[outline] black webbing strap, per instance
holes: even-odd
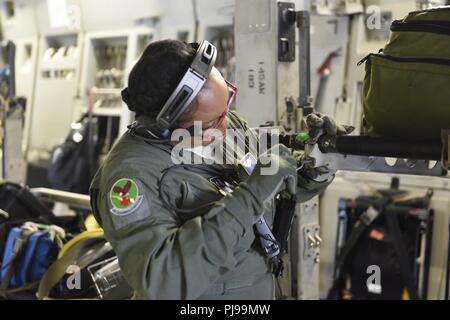
[[[345,244],[336,260],[335,274],[335,278],[333,279],[333,283],[329,292],[327,299],[336,299],[343,274],[342,270],[343,270],[345,264],[348,256],[352,251],[355,246],[363,234],[378,217],[380,215],[380,211],[377,210],[373,207],[369,207],[360,217],[356,227],[352,232],[346,241]]]
[[[415,286],[414,275],[409,262],[408,259],[406,247],[403,239],[398,221],[398,217],[395,213],[387,211],[385,215],[386,217],[389,232],[393,241],[393,245],[396,252],[400,267],[401,276],[412,300],[416,300],[418,299],[416,290]]]
[[[367,228],[377,219],[380,214],[380,212],[373,207],[369,207],[360,217],[356,227],[352,232],[346,242],[336,262],[336,276],[335,280],[339,279],[341,271],[346,261],[347,257],[353,249]]]
[[[282,258],[286,248],[289,235],[293,222],[295,215],[295,211],[297,203],[297,198],[294,196],[290,198],[283,198],[277,201],[275,218],[272,232],[275,238],[280,246],[280,254],[273,259],[274,263],[274,275],[278,277],[282,276],[284,268],[283,260]]]

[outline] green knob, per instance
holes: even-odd
[[[301,143],[305,143],[309,141],[310,139],[310,137],[308,133],[306,132],[302,132],[297,135],[296,140]]]

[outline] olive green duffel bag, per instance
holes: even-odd
[[[367,56],[359,64],[366,62],[366,73],[363,96],[365,127],[367,135],[426,141],[440,139],[442,129],[450,129],[450,6],[435,9],[412,12],[405,19],[394,22],[391,27],[392,33],[390,41],[380,53]]]

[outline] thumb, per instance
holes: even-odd
[[[352,126],[344,125],[340,125],[336,128],[338,128],[337,136],[348,135],[354,132],[356,128]]]
[[[285,178],[286,189],[291,195],[295,195],[297,191],[297,180],[295,176],[290,175]]]
[[[344,125],[344,127],[346,130],[347,134],[349,134],[353,133],[356,129],[354,126],[350,126]]]

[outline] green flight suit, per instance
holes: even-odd
[[[173,164],[171,157],[172,146],[168,144],[150,144],[126,132],[118,141],[97,173],[91,185],[91,201],[94,213],[102,226],[119,259],[119,263],[124,276],[136,293],[135,297],[139,299],[194,299],[271,300],[275,298],[275,288],[271,262],[261,253],[259,241],[256,237],[253,228],[255,216],[262,212],[271,227],[275,211],[273,202],[269,205],[261,203],[247,190],[237,186],[242,181],[236,181],[235,167],[215,165],[185,166]],[[299,178],[299,193],[301,200],[306,201],[325,189],[330,182],[319,184]],[[231,186],[234,192],[225,192],[210,181],[215,177]],[[231,112],[230,120],[234,125],[246,128],[244,122]],[[130,189],[131,198],[123,198],[120,190]]]

